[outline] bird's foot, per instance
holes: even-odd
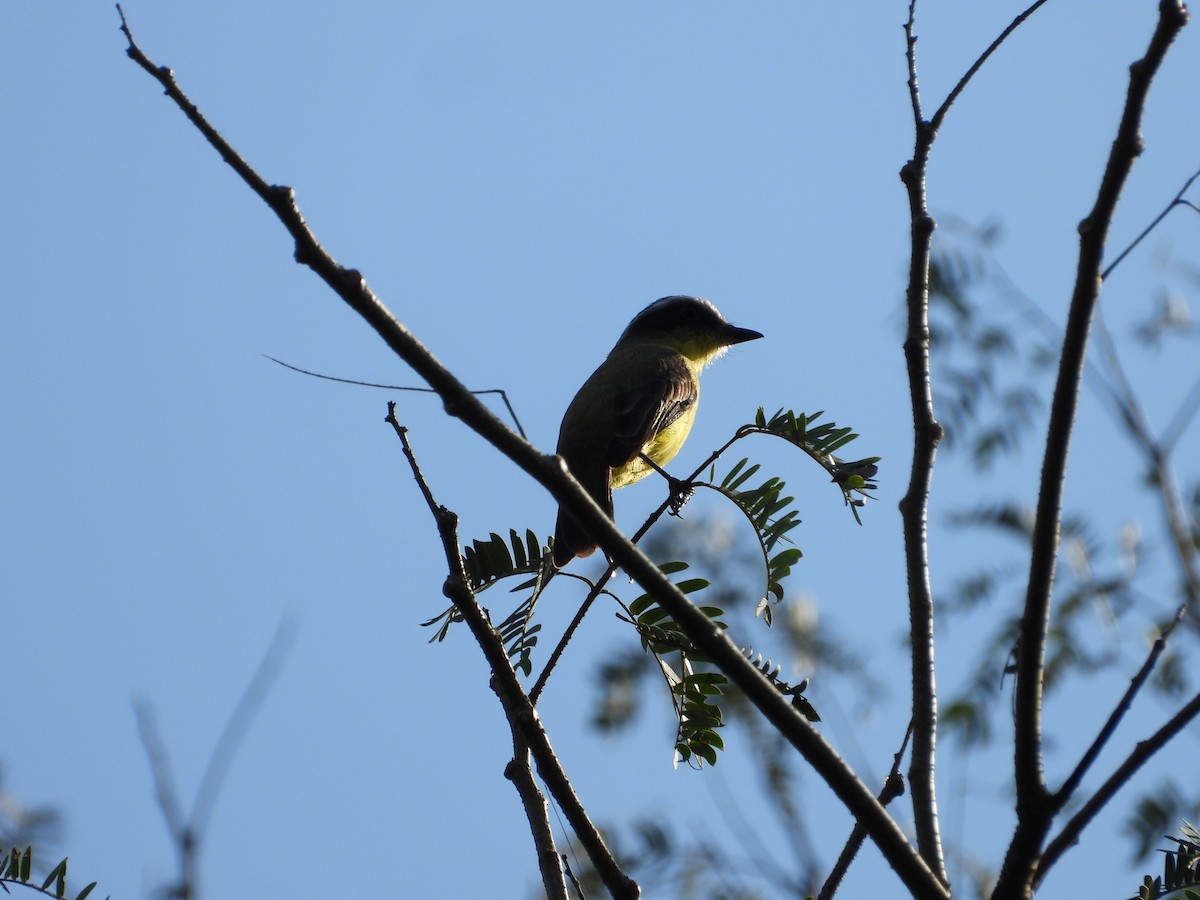
[[[669,477],[669,510],[671,515],[679,517],[683,507],[691,498],[696,490],[693,482]]]
[[[678,517],[682,508],[692,496],[695,490],[694,482],[677,479],[660,466],[644,452],[640,454],[642,460],[666,479],[669,486],[669,510],[671,515]]]

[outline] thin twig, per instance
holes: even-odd
[[[187,826],[187,820],[175,790],[175,780],[171,769],[169,756],[157,726],[157,718],[150,704],[144,701],[135,701],[133,705],[141,742],[149,763],[157,802],[172,840],[177,842]]]
[[[1164,453],[1168,454],[1172,452],[1175,446],[1195,417],[1200,407],[1200,378],[1193,385],[1163,430],[1160,439],[1160,444]]]
[[[134,709],[142,743],[150,763],[156,797],[179,858],[179,874],[177,882],[171,889],[172,896],[187,900],[195,895],[198,851],[223,781],[239,744],[247,732],[285,658],[295,632],[289,617],[284,617],[280,622],[267,650],[229,718],[207,763],[190,814],[184,813],[178,799],[166,748],[158,732],[154,712],[146,702],[135,702]]]
[[[906,43],[906,59],[908,75],[907,84],[913,115],[913,120],[919,127],[924,125],[922,106],[919,88],[916,55],[915,13],[917,0],[910,0],[907,19],[904,28]]]
[[[936,112],[930,123],[931,129],[935,132],[939,129],[949,110],[970,81],[987,60],[1016,29],[1044,4],[1048,0],[1037,0],[1013,20],[976,60],[951,91]]]
[[[295,624],[289,615],[281,618],[267,650],[229,718],[207,763],[197,793],[191,819],[191,827],[198,835],[204,832],[232,760],[277,677],[292,646],[296,633]]]
[[[1197,694],[1151,737],[1138,743],[1136,747],[1106,781],[1070,819],[1055,838],[1048,843],[1037,864],[1032,883],[1034,890],[1042,882],[1048,872],[1068,849],[1077,843],[1083,830],[1150,758],[1160,750],[1200,715],[1200,694]]]
[[[1148,236],[1173,209],[1179,206],[1183,206],[1195,209],[1197,208],[1183,198],[1183,196],[1200,175],[1200,170],[1196,171],[1186,181],[1174,197],[1167,205],[1152,221],[1104,270],[1101,274],[1101,280],[1107,280],[1115,268],[1124,260],[1126,256],[1136,248],[1144,238]]]
[[[512,666],[502,641],[480,606],[469,584],[460,555],[456,514],[436,502],[417,461],[405,428],[396,418],[394,402],[389,402],[386,420],[392,426],[400,440],[405,457],[438,528],[449,572],[443,591],[458,609],[480,646],[492,672],[492,687],[501,702],[513,736],[517,754],[505,773],[518,789],[537,842],[538,857],[544,885],[551,896],[566,898],[566,889],[556,850],[546,845],[545,807],[532,796],[541,794],[532,778],[525,778],[519,770],[523,763],[518,757],[530,751],[537,763],[539,774],[559,804],[605,885],[615,898],[637,898],[640,893],[638,885],[623,872],[576,795]]]
[[[597,581],[591,585],[589,592],[585,598],[553,650],[529,693],[531,704],[537,704],[550,676],[583,620],[592,607],[595,601],[604,591],[604,587],[617,571],[617,566],[610,564]]]
[[[1126,374],[1114,341],[1102,318],[1098,316],[1096,334],[1113,382],[1113,389],[1125,428],[1144,457],[1157,490],[1156,494],[1162,506],[1167,529],[1176,558],[1181,568],[1188,612],[1194,616],[1200,611],[1200,570],[1197,566],[1197,554],[1190,523],[1184,509],[1182,493],[1176,481],[1170,455],[1172,445],[1156,438],[1143,407]],[[1187,409],[1195,409],[1190,395],[1179,408],[1171,425],[1182,430],[1184,423],[1178,417]]]
[[[378,383],[373,383],[328,375],[311,371],[285,362],[267,354],[263,354],[264,357],[279,365],[298,373],[325,380],[358,386],[391,390],[430,393],[437,393],[432,387],[406,386]],[[469,392],[476,395],[498,394],[501,398],[509,412],[518,431],[522,437],[527,439],[527,436],[504,389],[473,389]]]
[[[1184,618],[1188,606],[1185,602],[1178,607],[1174,616],[1153,643],[1150,652],[1106,722],[1074,769],[1053,796],[1053,802],[1060,810],[1070,801],[1082,780],[1115,732],[1125,713],[1131,708],[1133,701],[1152,673],[1161,655],[1166,649],[1168,638]]]
[[[857,821],[840,855],[817,896],[817,900],[831,900],[867,836]],[[900,770],[904,754],[913,731],[911,719],[900,747],[894,755],[893,764],[878,798],[881,804],[886,805],[904,793],[904,783]]]

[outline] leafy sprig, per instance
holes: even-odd
[[[816,423],[824,411],[807,414],[780,409],[768,419],[762,407],[757,410],[754,423],[740,428],[737,434],[738,438],[752,434],[766,434],[784,439],[804,452],[825,469],[842,490],[846,504],[851,510],[857,522],[862,523],[857,511],[872,496],[866,492],[877,488],[874,479],[878,471],[879,457],[870,457],[849,461],[837,457],[834,453],[859,437],[850,428],[837,426],[834,422]]]
[[[695,664],[709,662],[686,636],[672,617],[648,594],[643,594],[629,604],[628,611],[641,638],[644,649],[654,654],[669,687],[677,719],[677,732],[675,744],[676,762],[715,764],[717,751],[724,749],[724,743],[718,731],[723,726],[723,714],[716,701],[722,694],[728,679],[719,672],[695,670]],[[683,594],[697,593],[710,586],[704,578],[689,577],[675,583]],[[699,609],[720,629],[728,627],[721,619],[725,612],[718,607],[699,605]],[[666,576],[686,571],[688,564],[681,561],[673,561],[658,566]],[[678,666],[672,666],[665,657],[678,654]]]
[[[1166,839],[1177,845],[1175,850],[1164,850],[1164,874],[1160,877],[1145,876],[1134,900],[1155,900],[1180,891],[1186,900],[1200,900],[1200,830],[1185,821],[1181,827],[1184,838],[1169,836]]]
[[[68,859],[64,858],[52,869],[39,887],[36,881],[31,881],[33,865],[33,849],[31,845],[22,851],[14,847],[6,857],[0,855],[0,888],[9,893],[8,884],[18,885],[57,900],[67,900],[66,876]],[[72,900],[85,900],[97,886],[95,881],[85,886]]]
[[[777,477],[770,477],[757,487],[742,490],[742,485],[759,471],[759,464],[748,465],[749,460],[744,458],[738,462],[714,489],[730,499],[753,526],[763,560],[766,585],[755,612],[756,616],[762,616],[769,626],[772,622],[771,597],[777,603],[782,602],[784,594],[783,580],[802,557],[802,553],[797,547],[791,547],[774,554],[776,544],[801,523],[797,508],[787,508],[794,503],[794,496],[780,497],[787,484]]]
[[[804,679],[797,685],[792,685],[778,677],[783,667],[764,658],[759,653],[756,658],[751,649],[743,649],[743,653],[762,674],[784,695],[792,698],[792,704],[808,721],[815,722],[822,720],[815,708],[803,695],[808,685],[808,679]]]
[[[516,669],[529,676],[532,668],[531,652],[536,645],[541,625],[531,624],[535,605],[545,585],[544,570],[547,551],[532,530],[527,528],[523,537],[514,529],[510,529],[508,541],[496,533],[491,533],[488,540],[474,540],[471,546],[464,548],[461,559],[470,588],[478,593],[513,575],[523,574],[532,576],[509,590],[513,593],[532,588],[532,592],[496,628]],[[437,627],[429,642],[440,642],[446,639],[450,626],[463,620],[456,607],[451,606],[436,616],[422,623],[422,627]]]

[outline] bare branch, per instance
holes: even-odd
[[[514,785],[520,799],[532,832],[539,869],[548,900],[567,900],[568,894],[564,877],[564,869],[560,864],[545,798],[537,787],[530,764],[530,750],[522,732],[514,727],[512,731],[514,751],[513,758],[505,768],[505,775]],[[492,683],[499,697],[500,689],[497,682]]]
[[[969,82],[989,58],[1016,29],[1044,4],[1048,0],[1037,0],[1014,19],[976,60],[951,91],[936,112],[930,123],[931,129],[936,133],[939,129],[947,113]]]
[[[545,804],[531,777],[526,776],[528,753],[533,752],[540,774],[555,797],[612,897],[635,898],[641,895],[637,883],[624,874],[577,797],[510,662],[504,646],[470,588],[460,554],[456,515],[436,502],[416,460],[404,426],[395,417],[395,402],[389,402],[386,421],[394,427],[415,479],[439,530],[449,572],[443,591],[455,604],[480,646],[492,672],[491,686],[500,700],[513,735],[515,756],[506,768],[506,775],[514,784],[522,800],[534,836],[543,883],[551,897],[566,898],[566,888],[546,816]]]
[[[1083,830],[1151,757],[1165,746],[1200,714],[1200,694],[1197,694],[1149,739],[1142,741],[1101,787],[1071,818],[1056,837],[1046,847],[1033,875],[1032,886],[1036,888],[1060,857],[1077,842]]]
[[[1193,205],[1184,199],[1183,196],[1200,176],[1200,170],[1196,171],[1185,182],[1181,188],[1168,204],[1151,222],[1104,270],[1101,275],[1101,280],[1107,280],[1113,271],[1140,243],[1144,238],[1150,234],[1173,209],[1182,206],[1196,209]]]
[[[1160,5],[1159,20],[1144,57],[1130,66],[1130,84],[1125,106],[1093,209],[1080,224],[1080,250],[1074,291],[1070,306],[1050,416],[1033,537],[1029,580],[1020,631],[1016,681],[1014,777],[1016,782],[1018,823],[999,878],[995,897],[1027,897],[1032,871],[1054,811],[1044,783],[1041,726],[1042,679],[1046,636],[1056,564],[1064,482],[1091,321],[1099,297],[1103,251],[1120,192],[1142,147],[1140,127],[1149,87],[1173,39],[1189,19],[1181,0],[1163,0]]]
[[[311,371],[285,362],[267,354],[263,354],[264,357],[287,369],[319,379],[358,386],[391,390],[427,393],[437,393],[433,388],[418,386],[407,386],[367,382],[358,380],[339,377]],[[508,410],[518,431],[522,437],[527,439],[527,436],[504,389],[475,389],[470,392],[475,395],[498,394]]]
[[[1059,809],[1065,807],[1074,794],[1082,780],[1115,732],[1118,725],[1152,672],[1159,658],[1166,648],[1168,638],[1183,619],[1187,608],[1186,603],[1179,606],[1172,620],[1154,642],[1148,656],[1096,737],[1072,772],[1053,796],[1053,803]]]
[[[908,84],[914,124],[914,153],[899,173],[908,193],[911,228],[910,267],[906,296],[907,326],[904,347],[914,426],[914,454],[909,487],[900,505],[903,522],[909,600],[912,659],[912,705],[913,751],[909,775],[918,845],[922,857],[944,884],[949,884],[939,830],[935,785],[937,708],[934,654],[934,610],[930,585],[927,540],[927,515],[936,452],[943,433],[934,413],[929,353],[929,275],[935,222],[927,206],[926,179],[931,148],[947,112],[974,75],[1010,34],[1047,1],[1037,0],[1008,25],[962,77],[929,122],[924,120],[918,82],[915,23],[916,0],[910,0],[905,29]]]
[[[921,117],[921,105],[917,83],[915,4],[912,0],[905,29],[910,92],[914,117],[914,156],[900,171],[908,198],[911,224],[910,265],[906,295],[907,324],[904,351],[914,430],[913,460],[908,489],[900,504],[903,526],[910,620],[913,752],[908,772],[919,853],[944,886],[948,882],[937,814],[935,777],[936,759],[937,699],[934,657],[934,608],[930,583],[927,537],[927,520],[934,462],[943,431],[934,414],[930,366],[929,277],[935,222],[927,207],[926,180],[930,150],[936,134]]]

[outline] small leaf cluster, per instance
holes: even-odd
[[[723,726],[723,715],[716,701],[722,694],[728,679],[719,672],[695,670],[695,665],[709,661],[684,634],[675,621],[649,594],[642,594],[629,605],[629,612],[641,637],[643,648],[655,655],[670,688],[678,723],[675,747],[678,760],[689,763],[696,761],[716,764],[716,752],[725,748],[718,730]],[[687,578],[675,583],[684,595],[708,588],[709,582],[702,578]],[[720,628],[725,629],[724,611],[718,607],[701,605],[697,608]],[[676,561],[658,566],[664,575],[673,575],[688,569],[687,563]],[[678,668],[672,666],[664,658],[678,653]]]
[[[13,884],[23,886],[46,896],[66,900],[68,896],[66,887],[67,859],[65,858],[52,869],[40,886],[30,880],[33,867],[33,852],[31,844],[22,851],[14,847],[6,858],[0,858],[0,886],[6,893],[10,893],[6,885]],[[85,900],[96,887],[96,882],[92,882],[74,896],[74,900]]]
[[[541,629],[541,624],[532,624],[532,618],[537,596],[536,592],[518,606],[497,628],[501,641],[505,647],[513,668],[527,676],[532,673],[532,652],[538,641],[538,633]]]
[[[543,571],[547,552],[533,531],[527,528],[523,537],[514,529],[510,529],[508,540],[493,531],[487,540],[475,540],[463,550],[461,561],[470,588],[477,593],[487,589],[506,577],[523,574],[532,576],[511,589],[512,593],[533,588],[532,593],[496,627],[515,669],[529,675],[532,669],[531,653],[536,644],[541,625],[531,624],[534,607],[544,585]],[[423,627],[438,627],[429,642],[444,641],[452,624],[463,620],[456,607],[452,606],[438,615],[422,623]]]
[[[515,574],[538,573],[546,551],[534,532],[527,528],[523,539],[514,528],[509,530],[509,541],[492,531],[487,541],[474,540],[471,547],[463,548],[462,561],[471,588],[477,592],[484,590],[500,579]],[[530,585],[524,584],[512,589],[516,591]]]
[[[679,716],[679,723],[675,747],[678,760],[690,764],[696,759],[715,766],[718,750],[724,750],[723,740],[717,730],[724,724],[721,709],[713,699],[724,694],[723,687],[727,682],[725,676],[717,672],[707,671],[697,672],[689,671],[672,687]]]
[[[776,544],[801,523],[797,509],[786,509],[795,501],[793,496],[780,497],[787,483],[776,477],[771,477],[755,488],[742,490],[742,485],[757,473],[761,467],[757,464],[747,466],[748,459],[741,459],[715,488],[734,502],[753,526],[762,553],[766,578],[765,590],[756,610],[756,616],[762,616],[768,625],[772,624],[771,597],[777,603],[782,602],[784,594],[782,581],[791,571],[791,567],[803,557],[799,548],[792,547],[772,555]]]
[[[857,510],[871,497],[867,492],[878,488],[873,479],[877,476],[879,457],[869,457],[851,461],[843,460],[833,454],[858,437],[850,428],[837,426],[834,422],[816,423],[824,411],[808,414],[781,409],[768,418],[761,407],[757,410],[754,423],[739,430],[739,436],[756,433],[772,435],[786,440],[807,454],[830,474],[831,478],[842,490],[845,501],[861,525]]]
[[[700,652],[686,636],[668,612],[656,603],[650,594],[642,594],[629,605],[629,611],[642,640],[643,648],[660,656],[679,651],[695,659],[700,659]],[[690,594],[708,587],[710,582],[702,578],[689,578],[674,583],[681,593]],[[680,561],[664,563],[658,567],[663,574],[669,576],[688,569],[688,563]],[[710,606],[699,606],[700,611],[713,620],[718,627],[725,629],[726,625],[719,619],[724,613],[721,608]]]
[[[1185,821],[1181,830],[1185,838],[1168,837],[1176,846],[1176,850],[1164,850],[1164,874],[1160,877],[1145,876],[1134,900],[1154,900],[1179,891],[1186,900],[1200,900],[1200,831]]]
[[[764,659],[760,653],[756,657],[751,649],[743,649],[743,653],[759,672],[765,677],[784,695],[792,698],[792,704],[809,722],[816,722],[822,720],[815,708],[803,695],[808,685],[808,679],[804,679],[797,685],[792,685],[778,677],[783,668],[769,659]]]

